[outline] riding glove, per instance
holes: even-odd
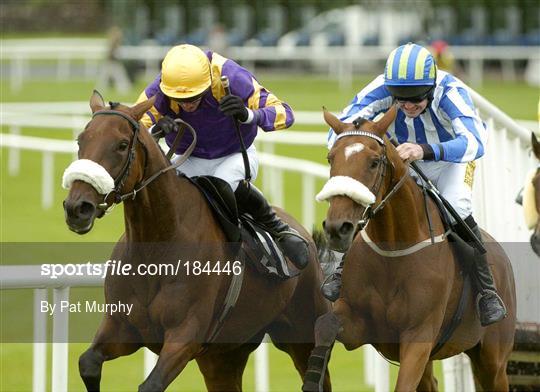
[[[219,108],[225,115],[232,116],[244,123],[248,118],[249,113],[243,101],[240,97],[233,95],[226,95],[220,100],[219,104]]]
[[[179,128],[177,123],[175,123],[173,119],[165,116],[158,120],[158,121],[154,126],[151,131],[152,135],[160,137],[163,137],[172,132],[177,132]]]

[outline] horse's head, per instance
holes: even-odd
[[[530,241],[533,251],[540,257],[540,221],[539,217],[540,211],[540,166],[530,173],[526,181],[523,192],[523,206],[527,225],[529,228],[534,230],[531,236]],[[534,155],[540,160],[540,144],[533,132],[532,134],[531,141]]]
[[[348,249],[357,231],[362,225],[362,221],[367,218],[367,213],[372,205],[382,199],[388,188],[392,177],[397,174],[392,161],[399,160],[395,150],[385,137],[386,130],[395,118],[396,110],[394,106],[377,122],[361,119],[352,123],[343,123],[328,111],[324,110],[324,119],[337,135],[337,139],[327,157],[331,167],[330,178],[321,191],[317,196],[317,201],[328,200],[330,204],[323,227],[328,239],[330,247],[336,250],[343,251]]]
[[[96,217],[101,218],[107,209],[122,192],[133,189],[136,183],[142,179],[145,161],[137,158],[144,156],[142,149],[152,140],[142,125],[138,122],[145,112],[151,108],[154,102],[153,98],[132,107],[125,106],[118,104],[111,104],[110,108],[106,106],[101,95],[95,90],[90,100],[90,105],[93,115],[91,120],[77,139],[79,147],[78,154],[78,160],[73,162],[65,171],[62,185],[70,191],[64,202],[64,207],[66,222],[71,230],[80,234],[84,234],[91,230]]]

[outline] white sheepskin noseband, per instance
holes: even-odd
[[[526,224],[529,229],[533,229],[536,227],[538,220],[538,213],[536,207],[535,194],[535,190],[532,181],[536,173],[537,169],[535,168],[530,171],[526,177],[526,181],[524,185],[523,196],[523,210]]]
[[[322,189],[316,196],[316,200],[320,202],[328,199],[334,196],[342,195],[350,198],[357,203],[366,207],[374,203],[376,199],[375,195],[365,185],[351,177],[345,176],[334,176],[329,179]]]
[[[75,180],[79,180],[89,184],[100,194],[106,195],[114,189],[114,180],[107,171],[107,170],[97,163],[91,160],[85,159],[81,159],[75,161],[70,164],[63,174],[62,185],[64,189],[69,189]]]

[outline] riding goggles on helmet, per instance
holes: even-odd
[[[201,93],[192,97],[184,98],[177,98],[171,97],[169,98],[175,101],[175,102],[182,103],[194,103],[200,101],[207,92],[208,92],[209,88],[208,88]]]
[[[394,99],[398,102],[401,103],[409,102],[414,104],[418,104],[426,99],[428,99],[432,98],[433,94],[434,87],[433,85],[430,89],[425,92],[421,94],[414,96],[404,96],[396,95],[392,94]]]

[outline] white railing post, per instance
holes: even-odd
[[[42,206],[44,209],[48,209],[52,206],[54,199],[54,158],[53,153],[49,151],[44,151],[42,158]]]
[[[72,129],[72,134],[73,140],[77,140],[78,135],[82,132],[82,131],[77,123],[77,121],[75,117],[72,117],[73,128]],[[73,160],[77,160],[78,158],[78,150],[74,150],[72,156],[73,154]]]
[[[20,168],[20,149],[14,147],[10,147],[8,155],[8,172],[10,176],[15,176],[19,174]],[[12,124],[9,129],[9,133],[13,135],[21,135],[21,130],[19,126]]]
[[[373,387],[375,384],[375,379],[374,375],[375,371],[375,363],[374,365],[375,360],[376,350],[370,345],[363,345],[364,367],[364,383],[369,386]]]
[[[47,313],[41,311],[41,302],[48,300],[48,289],[34,289],[34,303],[33,326],[34,330],[33,335],[33,383],[32,392],[45,392],[47,389],[47,378],[46,374],[47,362]]]
[[[10,71],[9,75],[10,79],[10,88],[12,92],[19,92],[22,88],[24,82],[25,74],[24,76],[25,70],[25,64],[26,60],[21,57],[21,54],[13,57],[10,63]]]
[[[53,332],[52,371],[52,391],[59,392],[67,392],[68,382],[68,353],[69,319],[69,312],[65,308],[63,312],[60,304],[69,302],[69,287],[53,289],[53,301],[56,306],[53,318]]]
[[[389,382],[389,364],[385,358],[381,354],[376,353],[375,364],[375,392],[386,392],[390,391]]]
[[[155,366],[158,359],[158,355],[157,355],[147,348],[146,347],[142,350],[144,350],[144,381],[148,377]]]
[[[364,379],[366,384],[373,387],[376,392],[387,392],[390,390],[389,385],[389,364],[385,358],[380,354],[377,351],[372,345],[366,345],[364,348]]]
[[[61,81],[69,79],[71,71],[71,61],[69,57],[65,56],[60,56],[58,57],[57,68],[57,80]]]
[[[285,208],[284,202],[283,179],[283,170],[278,168],[271,168],[272,172],[270,183],[270,187],[273,191],[273,197],[272,204],[280,207]]]
[[[274,189],[272,189],[272,178],[274,174],[274,168],[265,168],[263,177],[262,178],[262,188],[265,194],[268,195],[269,200],[273,203],[275,203]],[[274,154],[274,143],[262,142],[259,144],[261,152],[270,154]]]
[[[450,392],[474,392],[475,390],[474,380],[472,374],[469,358],[464,354],[460,354],[443,360],[443,370],[445,391]]]
[[[255,367],[255,392],[269,392],[269,373],[268,344],[264,341],[267,339],[263,339],[263,341],[255,351],[254,365]]]
[[[304,174],[302,177],[302,224],[307,230],[311,232],[314,226],[315,222],[315,176],[308,174]]]

